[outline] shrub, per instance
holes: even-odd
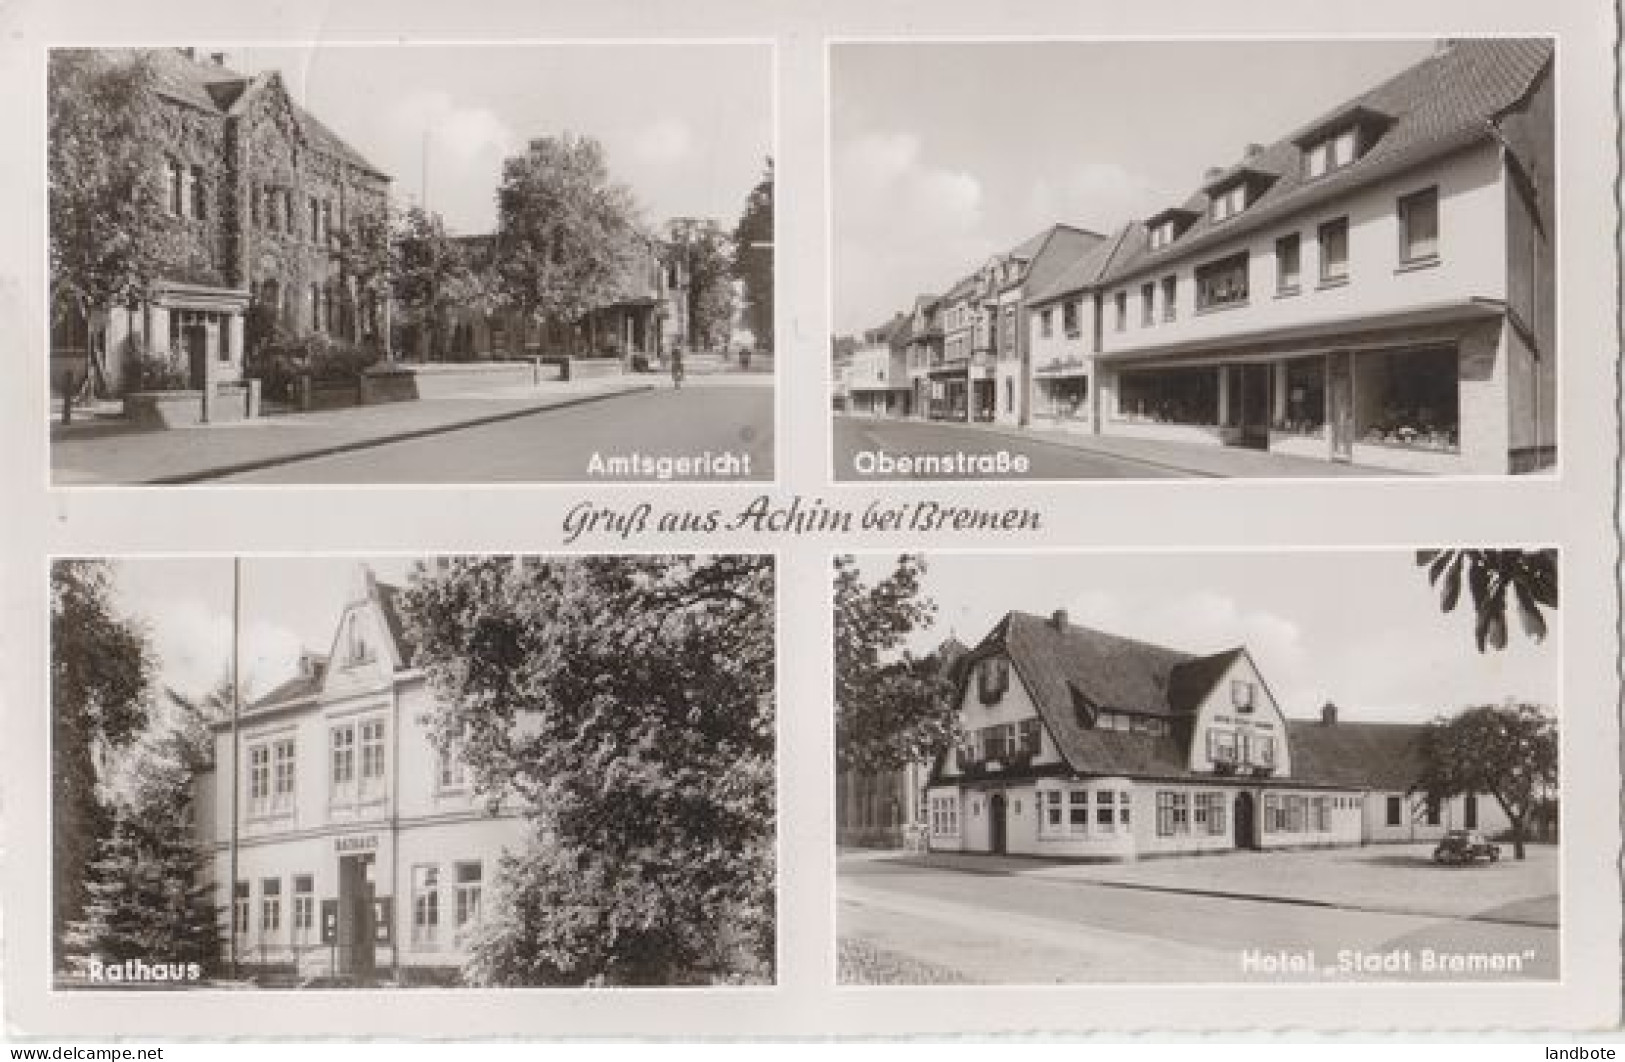
[[[149,352],[142,348],[133,348],[129,355],[129,363],[134,367],[133,391],[167,391],[188,389],[191,384],[190,367],[183,357],[177,354],[162,352]]]

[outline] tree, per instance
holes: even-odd
[[[490,802],[515,801],[533,825],[532,845],[504,861],[472,947],[468,978],[478,984],[653,984],[715,979],[763,980],[770,976],[773,957],[774,574],[771,559],[752,556],[692,557],[634,556],[517,561],[492,557],[458,560],[442,575],[418,578],[404,596],[404,614],[436,698],[426,723],[440,748],[458,750],[478,791]]]
[[[439,214],[414,205],[402,213],[393,233],[389,266],[391,289],[409,322],[417,328],[431,360],[445,352],[445,325],[448,314],[459,305],[461,297],[472,280],[468,257],[457,241],[450,236]]]
[[[97,760],[127,745],[146,724],[148,691],[154,664],[146,635],[135,622],[118,614],[112,599],[112,569],[106,561],[61,560],[51,568],[52,771],[53,787],[53,937],[59,969],[64,962],[67,927],[84,920],[89,866],[99,842],[111,833],[112,819],[98,792]]]
[[[602,146],[594,138],[567,136],[532,139],[526,153],[506,160],[497,196],[500,286],[510,302],[530,319],[551,327],[575,325],[595,309],[621,298],[629,289],[638,241],[637,211],[630,190],[610,178]]]
[[[160,112],[155,90],[156,76],[148,57],[139,52],[114,58],[102,50],[52,49],[49,54],[47,76],[48,205],[51,309],[55,322],[75,315],[86,324],[90,345],[90,372],[101,387],[107,382],[104,333],[106,312],[114,306],[138,306],[162,265],[176,257],[179,247],[176,228],[167,221]]]
[[[762,178],[751,192],[733,234],[733,274],[742,283],[744,318],[759,348],[772,350],[774,321],[774,162],[769,158]]]
[[[1429,584],[1440,588],[1442,610],[1447,613],[1456,608],[1464,580],[1469,590],[1476,615],[1475,642],[1480,653],[1488,646],[1503,650],[1507,643],[1507,608],[1509,596],[1515,603],[1525,633],[1537,642],[1544,640],[1548,627],[1540,608],[1558,608],[1558,559],[1556,550],[1453,550],[1423,550],[1416,552],[1416,565],[1427,568]]]
[[[1469,708],[1452,718],[1441,718],[1428,725],[1420,737],[1424,772],[1414,788],[1436,801],[1459,795],[1486,793],[1493,795],[1509,820],[1516,859],[1525,859],[1525,840],[1530,818],[1558,785],[1558,740],[1555,722],[1543,707],[1529,704]]]
[[[734,317],[734,301],[732,279],[732,254],[729,238],[715,221],[708,219],[677,219],[671,223],[668,252],[681,266],[683,276],[687,278],[686,311],[690,326],[690,345],[703,350],[727,345]]]
[[[916,658],[903,647],[909,635],[930,625],[936,604],[921,593],[920,579],[926,569],[923,556],[903,555],[890,575],[871,586],[864,583],[851,556],[837,558],[834,590],[836,746],[838,767],[843,770],[884,770],[932,760],[955,742],[958,731],[957,714],[941,663],[932,657]]]
[[[195,964],[201,977],[213,971],[219,958],[218,916],[207,871],[209,855],[192,831],[195,818],[194,785],[198,770],[210,760],[212,742],[204,707],[187,702],[171,691],[168,712],[154,712],[151,724],[129,747],[111,760],[102,789],[112,825],[101,839],[89,867],[84,921],[71,928],[68,942],[82,962],[92,956],[106,964],[133,959],[179,965]]]
[[[387,205],[381,204],[370,207],[364,205],[356,210],[348,226],[339,233],[337,254],[341,277],[353,293],[356,334],[382,347],[386,354],[390,354],[388,326],[377,315],[385,313],[392,293],[391,280],[393,270],[391,217]]]

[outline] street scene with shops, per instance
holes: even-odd
[[[1507,475],[1548,471],[1557,463],[1553,229],[1555,194],[1550,40],[1456,38],[1434,42],[844,43],[831,50],[834,326],[830,352],[835,474],[842,479],[888,478],[875,455],[1002,448],[1028,456],[1029,479],[1162,476]],[[1117,121],[1076,125],[1071,101],[1112,98]],[[1228,117],[1207,111],[1215,80],[1250,106]],[[891,76],[905,56],[913,78]]]
[[[306,62],[296,49],[60,49],[50,66],[51,432],[54,483],[140,484],[257,480],[297,483],[397,483],[638,480],[638,455],[673,456],[705,471],[692,478],[769,479],[773,476],[773,179],[767,50],[740,44],[660,52],[690,76],[651,113],[636,92],[568,92],[583,75],[648,69],[646,49],[633,44],[603,53],[556,45],[517,50],[357,48],[341,62]],[[368,86],[385,82],[420,86],[397,99],[380,100]]]

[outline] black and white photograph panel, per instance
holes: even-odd
[[[834,474],[839,479],[1079,479],[1175,477],[1498,476],[1553,470],[1557,459],[1556,399],[1554,41],[1545,37],[1380,40],[837,42],[829,48],[833,271],[831,357]]]
[[[834,563],[838,981],[844,984],[1008,984],[1130,982],[1558,981],[1561,975],[1559,557],[1555,550],[1452,548],[1363,552],[846,555]]]
[[[54,484],[288,483],[313,485],[773,479],[773,47],[764,41],[624,43],[51,49],[47,67],[51,461]]]
[[[775,565],[770,555],[587,556],[58,558],[51,566],[53,971],[57,990],[585,987],[766,984],[775,980]]]

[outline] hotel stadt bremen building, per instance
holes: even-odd
[[[378,581],[361,565],[326,654],[304,653],[300,673],[244,708],[239,717],[236,876],[221,928],[223,942],[234,936],[240,972],[296,983],[327,978],[363,983],[376,979],[453,981],[467,954],[467,936],[480,917],[483,892],[495,875],[500,854],[524,844],[525,824],[517,813],[475,797],[461,761],[436,749],[423,722],[431,697],[396,609],[400,589]],[[202,777],[200,816],[217,883],[232,881],[233,737],[229,719],[215,726],[215,769]]]
[[[938,759],[927,785],[928,844],[931,850],[1130,860],[1146,856],[1437,839],[1448,828],[1507,829],[1508,820],[1492,798],[1472,795],[1434,803],[1409,792],[1420,774],[1418,725],[1344,722],[1330,703],[1314,721],[1288,720],[1245,647],[1199,657],[1071,624],[1063,611],[1046,618],[1011,611],[959,664],[958,705],[965,743]]]
[[[1555,206],[1552,43],[1546,40],[1495,39],[1444,41],[1428,59],[1269,144],[1248,144],[1239,160],[1210,170],[1189,197],[1120,232],[1107,261],[1087,260],[1029,299],[1033,373],[1041,388],[1035,406],[1069,426],[1102,433],[1238,446],[1398,470],[1441,473],[1508,473],[1544,468],[1556,459]]]

